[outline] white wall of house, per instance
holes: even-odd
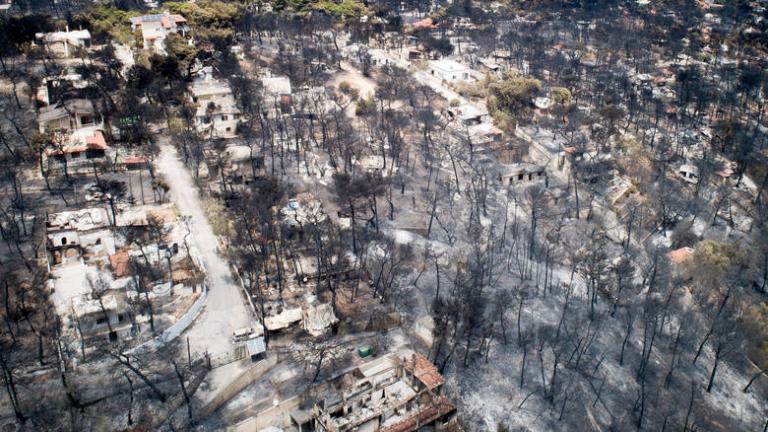
[[[88,127],[102,128],[104,125],[101,119],[92,114],[76,113],[73,115],[67,115],[64,112],[65,115],[39,124],[39,129],[40,133],[44,133],[57,130],[73,130]]]
[[[471,69],[457,62],[449,60],[435,60],[430,62],[429,67],[430,74],[442,80],[452,82],[459,82],[474,81]]]
[[[211,127],[213,130],[213,136],[221,138],[231,138],[236,136],[236,132],[240,117],[240,113],[229,113],[217,112],[207,116],[197,116],[197,128],[201,131],[211,131]]]
[[[236,136],[236,131],[241,115],[231,90],[225,82],[213,78],[206,74],[194,83],[190,90],[192,101],[197,105],[196,116],[196,126],[199,131],[211,133],[214,137],[225,138],[231,138]],[[215,107],[211,110],[207,109],[211,105]]]

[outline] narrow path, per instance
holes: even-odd
[[[191,350],[198,355],[207,352],[216,355],[231,351],[234,347],[231,341],[232,331],[250,325],[249,313],[240,293],[240,288],[232,278],[227,262],[217,251],[217,241],[190,173],[182,164],[174,147],[164,140],[160,144],[161,151],[156,163],[156,168],[170,186],[170,196],[182,215],[189,217],[193,241],[199,253],[207,274],[209,289],[207,302],[200,315],[182,336],[189,336]]]

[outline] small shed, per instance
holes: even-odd
[[[246,341],[246,346],[248,354],[252,362],[257,362],[265,359],[266,355],[266,348],[265,344],[264,337],[257,337]]]

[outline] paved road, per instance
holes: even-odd
[[[190,173],[179,160],[177,151],[169,143],[162,143],[160,155],[155,165],[170,186],[170,196],[182,215],[189,216],[193,240],[207,273],[209,288],[209,293],[206,305],[200,315],[182,336],[189,336],[191,349],[199,355],[207,351],[212,355],[225,353],[232,350],[231,335],[234,330],[250,325],[249,313],[240,293],[240,287],[231,277],[227,262],[217,251],[217,241],[210,224],[203,210],[203,206]]]

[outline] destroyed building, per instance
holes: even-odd
[[[309,431],[322,432],[408,432],[424,430],[439,431],[461,431],[455,406],[443,393],[444,379],[435,366],[424,356],[406,348],[356,365],[351,368],[340,371],[327,381],[314,385],[310,391],[286,399],[239,423],[234,429],[238,431],[303,432]],[[372,352],[369,348],[359,351],[359,356],[368,356]]]
[[[65,171],[69,172],[88,171],[93,170],[93,165],[104,161],[108,148],[103,131],[92,127],[87,127],[68,132],[53,134],[49,149],[44,153],[45,163],[49,171]]]
[[[57,57],[64,58],[74,57],[78,53],[80,49],[84,49],[91,46],[91,36],[89,30],[72,30],[66,29],[66,31],[59,31],[47,33],[36,33],[35,38],[47,51]]]
[[[410,357],[386,356],[360,366],[352,371],[332,380],[325,398],[313,406],[312,412],[315,430],[323,432],[366,431],[399,432],[417,431],[430,425],[434,430],[443,430],[455,418],[456,408],[442,393],[444,379],[430,361],[420,354],[414,353]]]
[[[113,222],[106,208],[95,207],[49,214],[46,221],[46,240],[47,258],[50,277],[48,284],[50,299],[63,323],[63,335],[77,351],[85,353],[101,343],[132,340],[141,341],[140,336],[148,337],[150,327],[161,330],[170,326],[178,319],[178,308],[187,306],[199,296],[200,274],[187,246],[179,247],[188,233],[184,225],[178,223],[175,209],[169,205],[148,205],[122,209]],[[130,270],[132,259],[155,269],[145,274],[140,287],[137,275]]]
[[[540,184],[543,186],[547,186],[547,177],[545,168],[536,164],[526,163],[516,163],[514,164],[501,165],[499,169],[499,179],[504,187],[509,187],[526,186],[534,184]]]

